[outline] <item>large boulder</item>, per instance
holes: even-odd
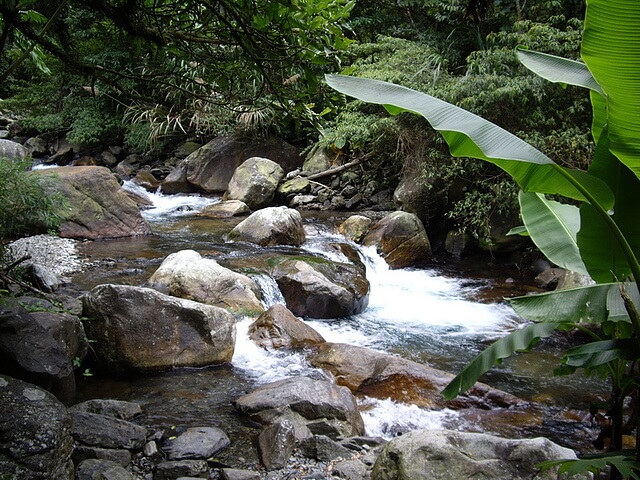
[[[214,139],[185,158],[165,179],[162,184],[162,191],[166,193],[176,193],[202,191],[209,193],[221,193],[225,192],[235,171],[246,159],[257,156],[271,159],[279,165],[286,171],[290,171],[301,165],[303,160],[298,149],[275,137],[260,139],[239,136],[227,137],[220,136]]]
[[[372,472],[371,480],[454,480],[476,478],[489,479],[532,480],[554,480],[558,478],[557,467],[541,473],[537,465],[545,461],[567,459],[577,459],[574,451],[560,446],[544,438],[516,440],[506,439],[485,434],[430,429],[409,432],[390,441],[385,447],[377,459]],[[589,473],[570,477],[578,479],[589,479],[593,476]]]
[[[283,169],[276,163],[266,158],[258,157],[251,157],[241,164],[235,171],[229,183],[228,188],[225,194],[225,200],[238,200],[243,202],[251,209],[256,210],[267,206],[272,202],[277,188],[284,175]]]
[[[70,417],[65,407],[51,394],[31,384],[6,376],[0,375],[0,472],[8,478],[48,480],[71,480],[75,477],[71,457],[73,446]]]
[[[368,304],[370,286],[363,269],[356,265],[336,262],[315,257],[297,257],[286,259],[278,263],[273,269],[271,273],[284,297],[288,308],[296,315],[304,317],[321,318],[336,318],[354,315],[363,311]]]
[[[0,139],[0,159],[6,159],[11,161],[18,160],[23,160],[29,156],[29,151],[22,145],[16,142],[10,140],[4,139]]]
[[[500,390],[493,389],[482,383],[477,383],[469,392],[450,401],[445,401],[440,392],[453,379],[454,375],[404,358],[386,354],[362,347],[338,343],[324,343],[316,346],[308,358],[313,367],[325,369],[332,373],[338,383],[347,387],[355,393],[364,394],[371,397],[383,399],[390,398],[394,400],[413,404],[432,409],[451,408],[455,409],[468,408],[479,408],[485,410],[516,406],[523,403],[520,399]]]
[[[350,240],[357,243],[361,242],[373,224],[373,220],[363,215],[352,215],[338,226],[338,232]]]
[[[315,330],[299,319],[289,310],[283,304],[275,304],[257,318],[255,322],[250,325],[249,330],[249,337],[260,346],[266,349],[272,349],[287,348],[291,349],[302,348],[324,342],[324,338]]]
[[[76,355],[83,356],[86,349],[86,339],[78,318],[67,315],[34,315],[30,313],[16,301],[10,298],[1,298],[0,303],[0,364],[0,372],[34,383],[50,391],[65,403],[72,403],[75,393],[75,381],[72,362]]]
[[[335,436],[351,437],[364,434],[364,424],[355,399],[349,389],[324,380],[316,380],[306,377],[295,377],[264,385],[234,401],[233,404],[236,409],[262,424],[271,424],[279,422],[287,411],[295,413],[306,420],[307,426],[313,431],[315,422],[321,421],[333,427]]]
[[[229,240],[245,241],[257,244],[262,246],[285,245],[291,245],[298,246],[305,242],[306,237],[302,221],[302,217],[298,211],[283,206],[281,207],[269,207],[255,212],[237,225],[228,235]]]
[[[127,237],[151,234],[149,226],[141,215],[137,205],[120,186],[116,179],[106,167],[87,167],[63,167],[54,169],[36,170],[31,174],[45,177],[47,188],[51,194],[60,194],[65,200],[65,207],[59,212],[63,220],[60,226],[60,236],[68,238],[79,238],[94,239]]]
[[[432,252],[430,243],[423,225],[416,215],[405,212],[397,211],[389,214],[376,223],[362,241],[364,245],[375,245],[377,249],[391,268],[404,268],[418,265],[431,260]]]
[[[191,250],[184,250],[168,256],[148,281],[150,287],[166,294],[224,308],[234,313],[252,316],[256,316],[263,312],[264,308],[260,300],[260,290],[257,284],[250,278],[221,266],[215,260],[203,258],[198,252]]]
[[[98,286],[83,296],[84,315],[90,319],[85,324],[88,337],[95,341],[93,349],[102,367],[117,371],[135,370],[140,371],[159,371],[178,367],[216,365],[229,362],[233,356],[235,340],[235,318],[227,311],[218,307],[166,295],[149,288],[107,284]]]

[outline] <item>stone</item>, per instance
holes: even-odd
[[[363,269],[356,265],[331,261],[315,257],[298,257],[283,260],[273,267],[272,275],[286,301],[287,307],[293,314],[303,317],[320,318],[334,318],[350,316],[362,312],[368,304],[370,286]]]
[[[281,348],[298,349],[324,342],[324,338],[310,326],[300,320],[289,310],[283,304],[275,304],[257,318],[256,321],[249,326],[249,337],[260,346],[266,349],[277,349]]]
[[[104,459],[89,459],[81,462],[78,466],[76,473],[76,480],[134,480],[132,474],[116,462]]]
[[[331,155],[328,150],[320,148],[315,148],[311,153],[304,162],[302,169],[305,174],[310,174],[319,173],[328,170],[331,166],[331,156],[336,157],[336,155]]]
[[[84,315],[90,319],[85,325],[88,337],[94,340],[93,349],[102,366],[113,371],[160,371],[177,367],[217,365],[229,362],[233,356],[235,341],[235,318],[227,311],[218,307],[166,295],[149,288],[107,284],[98,286],[83,296]]]
[[[173,296],[187,299],[223,308],[240,315],[257,316],[263,312],[264,308],[260,300],[260,290],[258,286],[251,278],[233,271],[218,264],[215,260],[204,258],[197,252],[193,250],[184,250],[168,255],[148,281],[149,286],[163,293]]]
[[[198,215],[201,216],[213,218],[227,218],[249,214],[251,209],[243,202],[239,200],[228,200],[206,206],[200,211]]]
[[[54,480],[73,480],[74,470],[71,458],[73,442],[71,435],[71,421],[65,406],[51,394],[36,386],[8,376],[0,375],[0,472],[11,478]]]
[[[468,234],[456,230],[452,230],[447,233],[445,241],[445,250],[449,253],[456,258],[460,258],[465,251],[467,251],[470,244],[471,238]]]
[[[77,404],[71,407],[71,410],[80,412],[93,413],[109,416],[119,419],[125,420],[129,420],[142,413],[142,410],[139,403],[120,400],[110,399],[92,399]]]
[[[231,442],[225,432],[218,428],[214,427],[196,427],[188,429],[174,439],[167,442],[163,449],[169,460],[202,459],[206,459],[211,457],[221,450],[229,446]]]
[[[451,374],[401,357],[386,354],[362,347],[344,344],[326,342],[315,347],[308,359],[312,366],[329,371],[335,378],[338,384],[348,387],[352,392],[382,399],[390,398],[397,401],[414,404],[427,408],[436,409],[449,408],[453,409],[470,408],[479,408],[485,410],[517,406],[525,403],[513,395],[491,388],[484,384],[478,383],[466,393],[450,401],[445,401],[440,393],[455,376]]]
[[[160,463],[156,466],[154,477],[154,480],[173,480],[180,477],[187,477],[208,478],[208,463],[204,460],[181,460],[177,461],[168,461]]]
[[[88,446],[92,446],[102,448],[125,449],[130,450],[141,450],[146,441],[147,433],[146,428],[127,421],[105,415],[76,411],[71,411],[72,425],[72,435],[76,441]]]
[[[302,195],[307,194],[310,190],[311,185],[309,180],[303,177],[297,177],[285,181],[279,184],[276,191],[277,195],[282,198],[286,198],[291,197],[297,195]]]
[[[277,138],[272,136],[262,139],[239,136],[221,136],[215,138],[191,154],[176,166],[175,170],[168,175],[162,184],[162,191],[166,193],[178,193],[200,191],[208,193],[222,193],[226,191],[236,168],[249,158],[254,157],[262,157],[270,159],[278,164],[286,171],[290,171],[301,165],[303,160],[298,149]]]
[[[65,199],[66,207],[59,212],[62,217],[59,236],[67,238],[84,238],[88,239],[115,238],[147,235],[151,233],[150,227],[142,217],[137,205],[122,189],[111,172],[105,167],[64,167],[53,169],[37,170],[30,173],[41,176],[48,194],[59,194]]]
[[[257,444],[258,453],[262,464],[270,471],[284,468],[295,447],[295,440],[294,427],[285,420],[271,424],[263,429],[258,437]]]
[[[59,288],[60,282],[56,275],[51,272],[45,267],[38,264],[30,263],[26,265],[27,269],[27,275],[29,275],[34,286],[45,293],[51,293]]]
[[[306,457],[315,459],[321,461],[333,461],[339,459],[348,459],[352,457],[352,452],[341,444],[324,435],[315,435],[306,439],[301,443],[300,448],[303,453]]]
[[[362,215],[352,215],[338,226],[338,232],[343,235],[344,235],[347,239],[359,244],[368,232],[374,220]]]
[[[244,470],[228,468],[221,469],[222,479],[225,480],[260,480],[260,475],[257,471]]]
[[[79,444],[74,447],[72,456],[73,462],[77,465],[84,460],[91,459],[108,460],[117,463],[123,467],[127,467],[131,463],[132,457],[130,452],[125,449],[118,449],[94,447]]]
[[[423,264],[431,259],[432,252],[430,243],[423,225],[416,215],[399,211],[390,213],[375,224],[363,240],[364,245],[374,245],[392,269],[404,268]]]
[[[38,385],[52,392],[61,400],[67,403],[71,403],[75,394],[75,380],[73,372],[72,360],[63,344],[46,327],[42,325],[23,307],[16,300],[9,297],[2,297],[0,301],[0,323],[3,327],[0,331],[0,356],[3,360],[0,364],[0,373],[8,374]]]
[[[28,149],[19,143],[10,140],[4,139],[0,139],[0,157],[11,161],[22,160],[28,157],[29,153]]]
[[[269,207],[255,212],[237,225],[228,235],[229,240],[236,241],[245,241],[257,244],[261,246],[288,245],[300,246],[306,239],[301,214],[295,210],[283,206],[281,207]]]
[[[506,439],[485,434],[430,429],[412,431],[391,440],[385,447],[377,459],[372,472],[371,480],[414,480],[419,478],[445,480],[456,480],[470,478],[524,480],[554,480],[558,477],[556,468],[540,472],[536,465],[544,461],[577,458],[572,450],[562,447],[544,438],[517,440]],[[583,479],[592,478],[592,474],[583,474],[571,478]]]
[[[250,209],[255,210],[269,206],[273,200],[277,186],[284,175],[283,169],[276,163],[266,158],[258,157],[253,157],[248,159],[239,166],[238,166],[229,182],[228,188],[224,197],[225,200],[239,200],[245,203]]]
[[[37,157],[41,157],[48,153],[47,140],[41,136],[37,136],[35,137],[31,137],[24,142],[24,148],[26,149],[28,156],[35,158]]]
[[[369,470],[365,464],[359,460],[355,459],[353,460],[345,460],[334,464],[332,473],[340,478],[351,480],[369,480]]]
[[[554,290],[558,285],[565,271],[561,268],[549,268],[537,275],[534,279],[535,284],[539,287],[549,290]]]
[[[287,410],[299,414],[310,422],[320,419],[326,419],[333,423],[342,436],[362,435],[364,431],[364,424],[355,399],[348,389],[324,380],[314,380],[307,377],[295,377],[260,386],[255,390],[237,399],[233,403],[234,407],[241,412],[250,416],[261,423],[270,423],[265,420],[274,419],[268,415],[276,410],[280,414]]]
[[[160,185],[160,181],[148,170],[139,170],[136,174],[132,181],[136,184],[142,187],[146,190],[152,192],[156,192]]]

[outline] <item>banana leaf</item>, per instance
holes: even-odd
[[[453,156],[478,158],[495,164],[510,174],[523,190],[541,193],[558,194],[581,201],[589,201],[584,195],[583,190],[587,191],[603,209],[612,209],[614,200],[612,192],[604,182],[582,171],[561,167],[543,153],[516,136],[489,121],[447,102],[411,89],[383,81],[337,75],[326,75],[326,81],[330,86],[340,92],[370,103],[381,104],[391,113],[411,112],[419,114],[426,118],[433,127],[441,133],[447,142]]]
[[[563,362],[570,367],[579,368],[594,368],[618,359],[633,361],[638,359],[639,355],[637,338],[615,339],[591,342],[568,350],[564,353]]]
[[[526,229],[532,240],[544,255],[552,262],[561,267],[585,275],[589,275],[582,259],[575,236],[580,228],[580,211],[578,207],[548,200],[541,194],[519,191],[519,200],[521,213]]]
[[[534,295],[515,297],[508,300],[518,315],[526,319],[536,322],[569,323],[601,323],[607,321],[630,321],[620,294],[621,283],[615,283],[598,284],[571,289],[561,290]],[[627,288],[628,293],[636,304],[640,299],[637,288]]]
[[[474,385],[480,376],[484,374],[503,359],[511,356],[517,352],[528,351],[539,339],[549,337],[559,325],[558,323],[535,323],[515,331],[496,341],[477,356],[452,380],[442,392],[443,397],[447,400],[454,399],[457,395],[466,391]]]
[[[581,56],[593,76],[607,96],[607,121],[611,142],[611,152],[633,172],[636,177],[640,177],[640,32],[640,2],[636,0],[588,0],[582,42]]]

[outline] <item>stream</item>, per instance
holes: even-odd
[[[502,298],[532,292],[532,286],[521,279],[517,267],[496,261],[446,258],[435,260],[430,268],[390,270],[382,258],[373,249],[356,246],[367,268],[367,277],[371,285],[369,306],[360,314],[345,318],[325,320],[304,319],[328,341],[346,343],[394,354],[454,373],[494,340],[525,324]],[[78,401],[94,398],[114,398],[141,403],[144,413],[140,421],[152,430],[178,431],[192,426],[218,426],[229,435],[233,445],[219,454],[218,460],[238,468],[255,465],[258,461],[250,439],[259,430],[233,409],[230,402],[261,384],[298,375],[326,378],[327,374],[310,366],[302,353],[263,350],[248,339],[247,330],[253,319],[245,319],[238,322],[236,349],[231,364],[220,367],[178,369],[164,373],[111,377],[100,375],[82,377],[78,382]],[[131,185],[125,186],[149,198],[154,207],[142,211],[153,231],[153,236],[82,243],[80,251],[92,267],[74,276],[73,282],[85,291],[104,283],[143,285],[167,255],[185,249],[193,249],[230,268],[240,258],[250,258],[264,249],[246,244],[226,243],[225,236],[241,219],[212,219],[196,215],[202,207],[220,199],[189,195],[148,194]],[[563,445],[584,451],[588,449],[595,431],[587,416],[589,402],[606,397],[607,384],[578,374],[566,377],[553,377],[552,371],[558,364],[558,347],[552,341],[536,349],[534,353],[514,356],[483,377],[486,383],[535,403],[534,422],[516,433],[520,437],[546,436]],[[431,411],[395,401],[358,397],[368,435],[389,438],[417,428],[445,428],[514,435],[514,429],[508,432],[492,431],[490,420],[482,421],[451,410]],[[334,230],[350,212],[303,212],[307,240],[299,249],[276,247],[279,252],[304,252],[344,262],[330,243],[347,241]],[[284,302],[275,282],[265,276],[253,278],[261,288],[265,306]]]

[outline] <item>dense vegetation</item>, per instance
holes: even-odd
[[[582,1],[553,1],[404,0],[390,2],[254,0],[205,2],[192,0],[181,1],[11,0],[1,3],[0,64],[0,93],[4,109],[21,115],[24,135],[46,132],[78,143],[123,143],[136,152],[159,156],[186,137],[204,140],[239,129],[276,134],[304,148],[317,142],[347,157],[369,156],[369,169],[393,189],[403,178],[420,178],[425,188],[416,210],[427,223],[446,217],[451,225],[485,239],[490,233],[490,222],[512,217],[517,210],[515,187],[498,170],[462,159],[451,159],[446,146],[425,122],[410,116],[388,117],[378,111],[336,95],[320,82],[324,73],[343,71],[360,76],[396,82],[435,95],[488,118],[545,150],[555,159],[583,167],[593,147],[585,133],[591,118],[587,94],[572,87],[564,88],[541,81],[517,63],[513,48],[518,45],[577,59],[584,6]]]

